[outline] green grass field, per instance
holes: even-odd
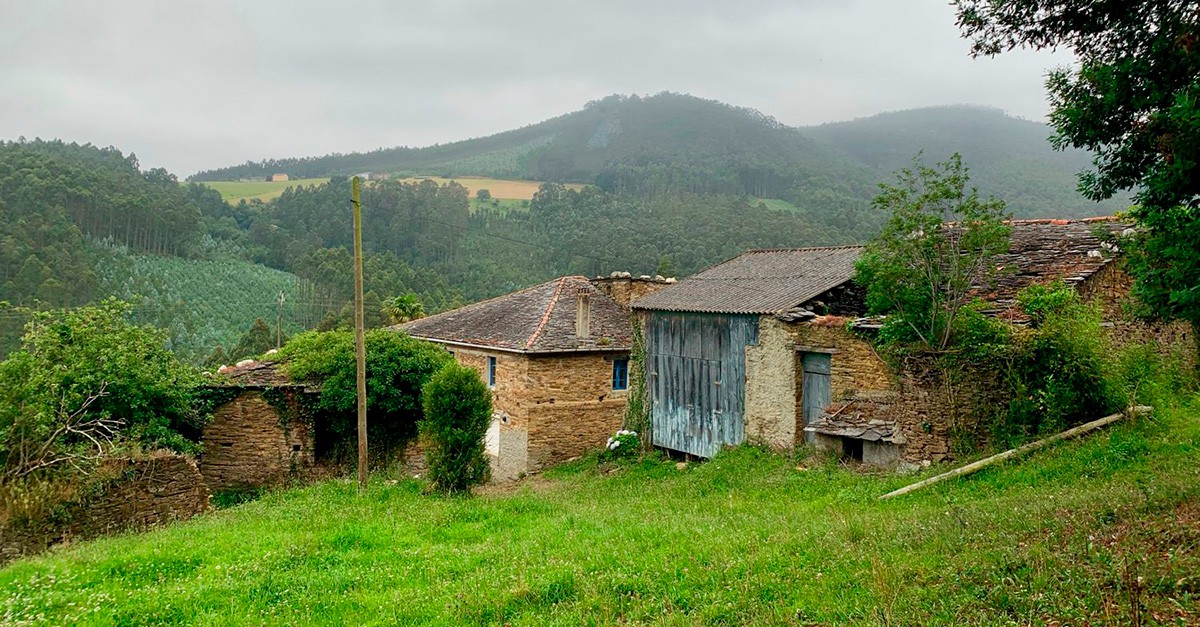
[[[267,202],[281,196],[286,188],[297,186],[319,185],[328,182],[330,178],[314,178],[275,182],[261,181],[205,181],[201,183],[217,190],[227,202],[236,203],[243,199],[249,201],[255,199]]]
[[[443,185],[452,181],[459,183],[468,189],[469,195],[474,200],[479,189],[488,189],[493,198],[503,200],[530,200],[543,183],[538,181],[507,179],[500,179],[472,176],[452,177],[448,178],[437,176],[419,176],[400,179],[407,182],[414,182],[429,179]],[[583,184],[565,184],[566,188],[578,190],[584,188]]]
[[[799,462],[745,446],[683,470],[663,460],[610,468],[589,458],[507,489],[490,488],[471,500],[423,495],[418,481],[376,479],[363,497],[348,479],[284,491],[156,531],[88,542],[0,569],[0,616],[5,624],[191,624],[686,625],[1129,625],[1136,613],[1144,625],[1196,624],[1200,619],[1200,417],[1200,400],[1184,410],[1175,410],[893,501],[878,502],[876,496],[916,480],[912,477],[860,474],[830,462]]]

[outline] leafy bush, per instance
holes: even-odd
[[[1052,432],[1107,414],[1122,406],[1122,393],[1113,378],[1110,348],[1100,326],[1100,314],[1095,308],[1082,302],[1075,291],[1061,282],[1047,286],[1031,286],[1018,294],[1018,301],[1032,322],[1032,328],[1021,339],[1010,367],[1010,382],[1013,392],[1007,414],[996,425],[995,434],[999,441],[1011,443],[1028,436]]]
[[[489,479],[490,469],[484,450],[484,439],[492,417],[491,394],[477,372],[473,369],[452,363],[432,377],[424,388],[423,404],[425,416],[421,424],[422,433],[428,440],[427,457],[430,477],[438,489],[448,493],[462,492]]]
[[[637,432],[623,429],[618,431],[611,437],[607,441],[606,448],[602,453],[602,458],[613,460],[629,459],[636,456],[640,447],[641,442]]]
[[[380,329],[366,332],[366,355],[368,430],[372,450],[388,451],[414,436],[422,414],[421,389],[434,374],[453,361],[452,357],[438,345],[412,338],[402,333]],[[304,332],[292,338],[279,353],[285,373],[296,379],[321,383],[321,390],[318,405],[322,430],[328,430],[337,441],[355,441],[357,430],[357,397],[354,335],[352,331],[336,330],[324,332]]]
[[[0,365],[0,462],[8,477],[34,470],[33,466],[49,467],[78,463],[105,448],[113,440],[124,439],[149,447],[163,446],[178,451],[193,451],[203,420],[195,392],[200,376],[166,349],[166,332],[147,326],[134,326],[126,321],[130,305],[110,299],[99,305],[33,314],[20,348]]]

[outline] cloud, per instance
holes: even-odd
[[[39,136],[116,146],[137,153],[144,166],[163,166],[181,175],[243,161],[451,141],[498,132],[569,112],[610,93],[684,92],[758,109],[788,124],[804,125],[860,117],[883,111],[950,103],[990,104],[1022,117],[1041,120],[1047,112],[1041,78],[1048,67],[1071,62],[1066,54],[1011,53],[996,59],[972,60],[955,27],[952,9],[941,0],[903,2],[809,0],[728,2],[536,0],[498,3],[479,0],[317,3],[271,2],[144,1],[115,3],[47,2],[13,4],[0,25],[0,137]]]

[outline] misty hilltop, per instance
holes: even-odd
[[[1090,156],[1081,150],[1055,151],[1047,140],[1053,131],[1047,125],[1006,115],[998,109],[964,105],[922,108],[809,127],[789,127],[758,111],[682,94],[663,93],[647,97],[613,95],[587,104],[583,109],[521,128],[481,138],[419,148],[401,147],[315,157],[273,159],[199,172],[191,178],[198,181],[227,180],[284,172],[295,178],[349,175],[365,170],[415,175],[474,176],[594,184],[605,190],[647,196],[682,191],[705,194],[744,195],[785,200],[801,208],[817,210],[834,195],[854,203],[869,201],[879,182],[889,180],[896,169],[908,165],[919,151],[931,163],[959,151],[982,192],[1006,199],[1013,213],[1021,217],[1098,215],[1123,209],[1124,198],[1098,204],[1083,199],[1076,190],[1076,174],[1090,166]]]

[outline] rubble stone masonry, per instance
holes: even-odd
[[[315,458],[309,426],[300,420],[285,421],[259,390],[248,389],[214,411],[212,419],[204,428],[202,436],[203,452],[200,459],[200,471],[212,491],[258,487],[277,484],[294,474],[312,467]]]
[[[193,460],[189,457],[168,453],[154,453],[145,458],[133,459],[110,459],[103,463],[77,500],[63,503],[52,520],[38,521],[23,521],[14,528],[11,520],[0,526],[0,562],[43,551],[49,547],[66,541],[87,539],[127,529],[141,529],[161,523],[189,518],[210,508],[210,493]]]
[[[629,357],[626,353],[577,353],[573,354],[530,356],[527,383],[524,397],[529,404],[528,466],[530,470],[538,470],[602,448],[610,436],[622,427],[628,390],[612,390],[613,359]]]
[[[1191,324],[1180,321],[1146,321],[1135,317],[1132,290],[1134,279],[1123,267],[1119,260],[1109,263],[1082,282],[1077,288],[1082,298],[1087,302],[1098,305],[1101,310],[1107,333],[1114,346],[1119,347],[1154,340],[1164,354],[1174,355],[1183,360],[1183,366],[1189,370],[1194,369],[1198,352],[1197,339]]]
[[[488,357],[496,358],[496,382],[493,388],[493,406],[499,418],[499,455],[493,468],[493,477],[498,480],[510,480],[601,448],[623,422],[626,391],[612,391],[612,359],[626,354],[602,353],[573,353],[529,355],[460,347],[450,347],[459,363],[477,369],[486,382]]]

